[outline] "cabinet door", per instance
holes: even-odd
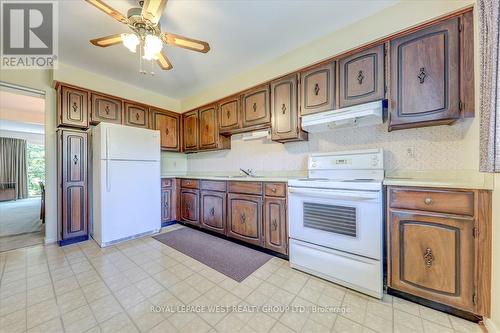
[[[272,123],[271,130],[272,140],[279,141],[292,141],[306,139],[307,141],[307,134],[300,129],[300,124],[298,110],[297,83],[297,76],[296,74],[280,79],[271,83],[271,101]]]
[[[465,218],[448,218],[391,211],[390,218],[390,283],[392,288],[471,312],[475,312],[475,306],[473,301],[474,293],[475,249],[473,233],[474,220]]]
[[[288,247],[286,215],[286,199],[270,198],[265,198],[264,229],[264,246],[267,248],[280,253],[287,254],[288,252]]]
[[[122,123],[122,101],[117,99],[97,94],[91,93],[91,121],[94,125],[100,122],[106,122],[120,124]]]
[[[149,124],[148,117],[149,119],[149,111],[147,106],[136,104],[126,102],[124,103],[125,117],[125,125],[135,126],[137,127],[148,128]]]
[[[301,114],[305,115],[323,111],[333,110],[335,107],[335,62],[330,63],[301,72]]]
[[[339,98],[340,108],[344,107],[385,99],[385,82],[384,59],[384,45],[380,45],[375,47],[355,54],[339,60],[339,87],[340,91]]]
[[[228,193],[228,221],[227,236],[239,239],[255,245],[262,245],[262,197],[258,196]]]
[[[60,207],[61,211],[60,232],[61,240],[67,240],[76,237],[87,236],[88,225],[87,220],[88,216],[87,185],[87,153],[88,147],[87,132],[68,130],[59,130],[59,155],[61,186],[61,193],[60,197],[61,203]]]
[[[163,188],[161,193],[162,197],[161,203],[162,205],[162,215],[161,213],[162,218],[162,222],[168,222],[172,220],[172,216],[171,212],[172,204],[171,197],[172,199],[172,189],[167,189]]]
[[[183,122],[184,144],[184,151],[193,151],[198,149],[198,111],[192,111],[183,114]]]
[[[181,189],[181,220],[188,223],[196,225],[200,224],[199,223],[199,190],[191,190]]]
[[[61,86],[60,89],[59,120],[58,126],[59,125],[82,128],[87,128],[89,124],[88,119],[88,100],[89,96],[88,91],[76,89],[71,87]]]
[[[409,35],[392,41],[391,46],[391,93],[389,129],[416,127],[451,123],[460,116],[459,103],[460,95],[459,23],[458,18],[453,18]]]
[[[201,192],[201,214],[200,218],[202,227],[206,229],[211,230],[225,235],[226,217],[226,192],[207,191],[205,190]]]
[[[177,114],[164,112],[156,109],[151,109],[152,115],[152,129],[160,131],[160,137],[161,149],[167,151],[180,151],[180,130],[179,132],[180,124],[180,116]]]
[[[212,105],[210,106],[199,110],[199,149],[206,149],[215,148],[217,145],[217,136],[218,138],[217,124],[216,105]]]
[[[231,131],[239,129],[241,125],[240,117],[240,100],[239,96],[235,96],[226,99],[220,102],[219,105],[218,117],[219,123],[219,132],[222,134],[227,133],[231,133]]]
[[[269,90],[269,85],[265,85],[253,89],[246,92],[243,96],[243,116],[242,123],[243,127],[250,127],[260,125],[265,125],[270,123],[271,117],[270,109]]]

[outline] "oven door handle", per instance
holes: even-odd
[[[310,196],[337,199],[363,200],[372,200],[380,198],[380,191],[375,191],[371,192],[361,191],[337,190],[324,189],[302,188],[298,188],[288,187],[288,193],[291,194],[303,195]]]

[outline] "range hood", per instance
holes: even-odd
[[[302,116],[302,128],[309,133],[315,133],[328,131],[343,128],[348,128],[382,124],[383,122],[383,112],[385,101],[381,100],[381,101],[372,102],[345,108],[317,113],[309,115]]]

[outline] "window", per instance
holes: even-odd
[[[41,189],[39,183],[41,182],[45,183],[45,153],[43,145],[31,144],[27,143],[27,160],[28,190],[29,196],[37,196],[41,195]]]

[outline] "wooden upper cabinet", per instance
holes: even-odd
[[[225,234],[226,220],[226,193],[224,192],[202,190],[201,193],[201,215],[200,213],[201,226],[206,229],[223,234]]]
[[[255,245],[262,245],[262,196],[240,194],[228,193],[228,219],[227,236],[239,239]]]
[[[389,130],[395,129],[435,125],[449,124],[461,117],[460,107],[460,57],[459,18],[452,18],[403,37],[391,41],[391,90]]]
[[[219,132],[221,134],[229,134],[241,127],[241,114],[240,110],[241,100],[239,96],[233,96],[223,100],[219,102],[218,114]]]
[[[127,102],[125,102],[124,105],[125,120],[123,124],[137,127],[148,128],[149,126],[149,111],[148,107],[144,105]]]
[[[271,82],[271,102],[272,124],[271,128],[272,140],[285,142],[290,141],[307,140],[307,133],[303,132],[300,127],[300,121],[298,109],[298,103],[297,86],[298,82],[297,75],[296,74]]]
[[[151,128],[160,131],[160,145],[162,150],[171,151],[181,151],[180,136],[180,115],[172,112],[169,112],[153,108],[150,109],[151,115]]]
[[[339,68],[339,102],[340,108],[384,99],[385,97],[384,45],[380,45],[338,60]]]
[[[58,126],[67,126],[81,128],[88,128],[89,124],[88,117],[88,103],[89,95],[88,91],[66,86],[59,86],[59,105]]]
[[[247,91],[243,94],[242,101],[243,108],[242,113],[242,126],[246,128],[249,127],[267,125],[270,123],[271,117],[270,107],[269,90],[269,85],[266,84]]]
[[[301,114],[304,115],[310,114],[318,112],[332,110],[336,108],[335,69],[335,62],[331,62],[311,69],[306,70],[300,73],[301,77]]]
[[[390,276],[392,288],[434,301],[446,304],[469,312],[476,313],[476,307],[474,303],[475,256],[474,223],[473,219],[446,217],[413,213],[399,212],[391,212],[390,217],[391,250],[390,254],[391,266]]]
[[[217,115],[216,111],[218,106],[214,104],[206,107],[199,110],[199,149],[208,149],[215,148],[217,145],[218,136],[217,123]]]
[[[122,101],[118,99],[95,93],[91,93],[91,111],[90,115],[92,124],[96,124],[101,122],[105,122],[118,124],[122,124]]]
[[[199,139],[198,134],[199,134],[198,129],[199,123],[198,114],[198,110],[194,110],[196,111],[191,111],[183,114],[182,119],[183,117],[183,133],[184,137],[183,144],[184,144],[183,151],[194,151],[198,149],[198,143]]]
[[[282,198],[265,198],[264,229],[264,246],[267,248],[280,253],[287,254],[288,250],[288,238],[286,218],[286,199]]]
[[[60,210],[61,208],[59,227],[59,240],[66,240],[77,237],[87,236],[88,224],[88,200],[87,196],[88,186],[87,169],[88,161],[87,157],[88,147],[88,136],[87,132],[65,129],[58,130],[58,151],[60,187]]]

